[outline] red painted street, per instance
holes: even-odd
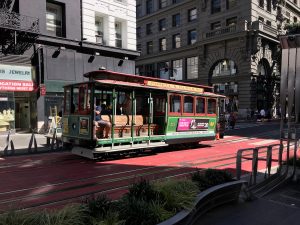
[[[68,152],[60,152],[30,155],[16,156],[0,158],[0,211],[6,211],[10,209],[55,207],[63,205],[69,202],[77,202],[90,195],[102,193],[106,194],[113,199],[119,198],[125,192],[130,184],[142,178],[153,180],[175,177],[183,177],[187,176],[196,169],[216,168],[221,169],[229,169],[235,176],[236,160],[236,153],[239,149],[246,148],[251,148],[279,143],[278,138],[279,132],[278,123],[270,123],[266,124],[262,124],[237,127],[237,130],[229,131],[226,137],[220,140],[206,142],[202,142],[197,148],[187,149],[181,145],[176,149],[166,148],[150,152],[146,154],[133,157],[127,157],[115,159],[108,159],[104,161],[94,161],[79,157]],[[252,162],[249,154],[248,159],[245,157],[242,167],[243,173],[251,171]],[[258,166],[260,170],[264,170],[266,164],[265,160],[266,156],[266,152],[261,151],[260,158]],[[276,159],[271,166],[276,166]],[[276,150],[272,152],[276,156]]]

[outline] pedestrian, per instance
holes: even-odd
[[[236,121],[236,116],[234,112],[231,112],[229,118],[229,122],[232,129],[234,129]]]
[[[260,111],[261,122],[262,121],[263,123],[266,115],[266,114],[264,109],[262,108]]]

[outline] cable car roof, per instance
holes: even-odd
[[[139,83],[135,83],[123,81],[109,80],[111,79],[104,80],[104,79],[102,80],[94,80],[95,83],[102,84],[106,84],[119,86],[130,87],[139,88],[150,89],[168,91],[181,92],[189,94],[201,94],[201,95],[213,97],[218,98],[225,98],[225,96],[217,94],[210,92],[206,92],[204,91],[200,93],[200,92],[189,90],[179,90],[166,85],[167,86],[161,87],[150,86],[143,84]]]
[[[111,79],[109,80],[123,81],[135,83],[143,83],[143,84],[147,81],[156,82],[160,82],[163,84],[168,84],[181,85],[189,87],[202,88],[206,91],[212,91],[213,87],[212,86],[208,86],[190,83],[176,81],[164,79],[149,77],[137,75],[122,73],[112,71],[108,70],[97,70],[99,71],[94,71],[84,74],[84,78],[85,76],[91,80],[98,80],[107,79],[105,80]]]

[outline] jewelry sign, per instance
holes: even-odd
[[[33,68],[30,66],[18,66],[6,65],[0,64],[0,91],[33,91],[35,87],[34,88],[35,85],[33,81],[33,72],[32,74]]]

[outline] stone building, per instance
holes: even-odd
[[[300,2],[296,0],[291,1],[261,0],[242,1],[234,0],[157,0],[137,0],[137,49],[141,51],[141,56],[136,59],[136,73],[144,75],[210,85],[214,86],[215,92],[223,94],[227,96],[223,104],[225,111],[237,111],[240,117],[245,117],[263,108],[272,116],[277,116],[279,107],[279,78],[280,52],[278,36],[284,32],[283,28],[286,23],[295,23],[300,17]]]
[[[80,82],[84,80],[83,73],[104,67],[110,70],[127,73],[135,73],[135,59],[139,54],[136,50],[136,0],[130,0],[45,0],[6,0],[0,2],[0,113],[9,112],[11,119],[1,122],[3,115],[0,114],[0,130],[3,123],[3,131],[12,130],[25,130],[36,129],[41,130],[47,123],[51,108],[56,107],[60,112],[63,101],[63,86],[69,83]]]

